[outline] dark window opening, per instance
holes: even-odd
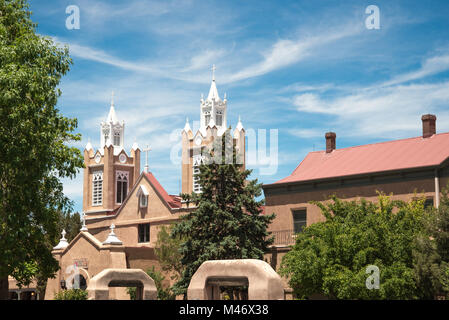
[[[297,233],[303,232],[301,231],[306,227],[307,223],[307,218],[306,209],[301,209],[303,210],[297,210],[293,211],[293,217],[294,231],[295,235]]]
[[[138,225],[138,242],[140,243],[149,242],[150,240],[150,225],[148,224],[142,224]]]

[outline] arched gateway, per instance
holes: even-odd
[[[204,262],[198,269],[192,278],[187,292],[189,300],[213,300],[219,298],[219,288],[217,284],[222,283],[247,283],[248,287],[248,300],[284,300],[284,287],[280,276],[275,272],[271,266],[262,260],[252,259],[240,259],[238,260],[213,260]]]
[[[141,269],[105,269],[90,280],[87,290],[89,299],[98,300],[109,300],[109,287],[137,287],[136,296],[138,300],[157,300],[157,290],[153,279]]]

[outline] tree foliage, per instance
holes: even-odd
[[[415,274],[420,291],[420,297],[424,299],[432,299],[438,296],[444,296],[449,300],[449,190],[449,184],[442,192],[441,200],[438,209],[433,209],[432,213],[425,221],[425,233],[417,237],[415,242],[414,259],[414,264]]]
[[[158,234],[155,249],[155,253],[158,260],[161,266],[163,271],[170,272],[172,280],[179,280],[182,274],[184,267],[181,261],[182,256],[179,250],[180,250],[181,244],[184,240],[179,237],[175,237],[171,236],[174,225],[170,225],[170,227],[162,226]]]
[[[157,299],[160,300],[175,300],[176,296],[171,290],[169,287],[164,286],[163,282],[165,278],[161,272],[157,270],[156,270],[154,266],[151,267],[153,268],[147,269],[146,273],[154,280],[156,288],[157,288]],[[130,300],[136,300],[137,295],[136,294],[137,287],[128,287],[127,292],[130,296]]]
[[[54,300],[87,300],[88,298],[88,293],[86,290],[78,289],[69,289],[65,290],[62,290],[56,293],[55,292]]]
[[[380,194],[377,202],[370,202],[363,199],[359,201],[342,201],[334,196],[328,204],[314,202],[321,210],[327,221],[312,224],[297,235],[297,241],[291,251],[284,256],[281,266],[281,274],[290,278],[289,283],[298,298],[307,298],[314,294],[318,294],[337,299],[410,299],[418,297],[418,290],[414,277],[412,250],[415,237],[423,231],[423,220],[425,216],[424,199],[419,199],[408,202],[393,201],[387,196]],[[376,265],[380,271],[380,289],[368,289],[365,282],[369,276],[366,272],[368,265]]]
[[[61,93],[57,87],[62,76],[68,72],[71,62],[67,47],[62,48],[53,43],[52,39],[36,34],[36,25],[31,20],[27,2],[23,0],[0,0],[0,147],[2,151],[0,157],[0,280],[12,274],[20,284],[27,284],[31,279],[35,270],[39,269],[43,277],[51,277],[58,268],[58,263],[52,256],[48,246],[57,233],[59,211],[66,212],[71,209],[71,202],[63,193],[61,178],[74,177],[79,168],[83,167],[83,160],[78,149],[66,145],[72,140],[80,140],[80,135],[73,133],[77,125],[77,120],[64,117],[56,107],[57,100]]]
[[[237,161],[237,156],[229,128],[222,136],[215,139],[211,148],[203,152],[205,158],[204,163],[199,166],[199,183],[202,188],[202,193],[182,194],[183,199],[195,205],[195,210],[182,217],[180,222],[175,225],[172,233],[172,237],[182,237],[186,240],[180,246],[181,262],[185,267],[181,278],[173,287],[176,294],[185,294],[191,278],[202,263],[208,260],[233,259],[243,259],[247,258],[262,259],[264,252],[274,239],[268,238],[267,226],[273,220],[274,215],[261,215],[263,200],[256,200],[261,194],[261,185],[256,180],[246,181],[252,170],[243,170],[241,161]]]

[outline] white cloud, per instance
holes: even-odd
[[[389,86],[403,83],[423,78],[443,72],[449,70],[449,54],[445,54],[447,55],[442,55],[429,58],[424,61],[422,65],[418,70],[400,75],[399,75],[388,81],[382,84],[382,86]]]

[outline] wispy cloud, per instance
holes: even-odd
[[[423,62],[421,67],[417,70],[407,73],[399,75],[395,77],[390,80],[383,83],[382,86],[389,86],[403,83],[424,78],[430,76],[449,70],[449,54],[442,55],[431,57],[427,59]]]

